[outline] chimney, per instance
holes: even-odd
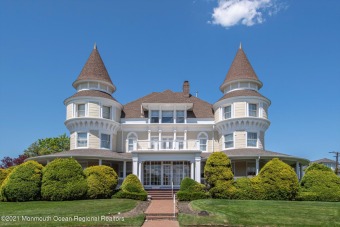
[[[190,88],[189,81],[184,81],[183,86],[183,93],[185,97],[189,97],[190,93]]]

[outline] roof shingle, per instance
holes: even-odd
[[[254,90],[250,90],[246,89],[247,90],[237,90],[223,94],[225,95],[218,100],[219,101],[224,100],[224,99],[236,97],[245,96],[251,97],[252,96],[265,98],[267,99],[266,97],[262,95],[258,92]]]
[[[110,95],[105,92],[100,91],[96,90],[81,90],[83,91],[79,91],[67,99],[77,97],[99,97],[108,99],[116,101],[118,101],[115,99]]]

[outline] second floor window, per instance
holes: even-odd
[[[200,150],[203,151],[207,151],[207,141],[208,139],[206,134],[204,133],[200,133],[198,137],[199,147]]]
[[[107,106],[103,106],[102,109],[102,117],[107,119],[111,119],[111,107]]]
[[[77,117],[85,117],[85,104],[78,104],[77,107]]]
[[[87,147],[87,133],[78,133],[77,136],[77,147]]]
[[[104,148],[110,149],[110,144],[111,140],[110,139],[110,135],[108,134],[101,134],[101,147]]]
[[[162,111],[162,123],[173,123],[174,121],[173,115],[173,111]]]
[[[248,109],[248,115],[252,117],[257,117],[257,104],[249,104]]]
[[[159,123],[159,111],[157,110],[152,110],[151,113],[151,123]]]
[[[248,132],[247,135],[247,146],[250,147],[257,147],[257,133],[252,132]]]
[[[230,134],[226,134],[224,137],[224,142],[225,148],[231,148],[235,145],[234,144],[233,134],[232,133]]]
[[[184,123],[185,120],[184,111],[176,111],[176,123]]]
[[[225,107],[224,108],[224,119],[228,119],[231,118],[231,106],[230,105]]]

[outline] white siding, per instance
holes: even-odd
[[[235,115],[234,116],[235,118],[244,117],[246,116],[246,103],[244,102],[238,102],[234,103],[234,109],[235,113],[234,111]]]
[[[234,141],[235,145],[235,149],[244,148],[246,148],[246,132],[244,131],[236,131],[235,134],[235,143]]]

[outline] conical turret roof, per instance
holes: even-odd
[[[94,48],[91,53],[81,72],[76,80],[72,85],[76,88],[77,85],[82,82],[89,81],[96,81],[103,82],[108,85],[111,85],[114,89],[115,91],[115,85],[113,84],[100,55],[96,45],[94,45]]]
[[[241,81],[248,80],[256,82],[259,84],[259,87],[263,86],[261,82],[258,78],[246,55],[242,48],[241,44],[240,47],[237,52],[235,57],[231,65],[224,81],[220,87],[220,89],[223,93],[224,88],[229,84],[234,81]]]

